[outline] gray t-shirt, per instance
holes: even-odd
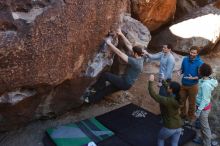
[[[144,59],[143,57],[139,58],[128,57],[128,67],[126,71],[126,74],[123,75],[126,82],[131,85],[137,80],[140,73],[142,72],[143,68]]]

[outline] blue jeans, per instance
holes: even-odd
[[[211,132],[208,120],[208,116],[210,112],[210,110],[202,110],[201,114],[200,114],[199,118],[201,125],[201,132],[204,146],[211,146]]]
[[[171,138],[171,145],[174,146],[178,146],[178,142],[182,131],[182,128],[172,129],[168,129],[170,128],[163,127],[160,131],[158,137],[158,146],[164,146],[165,140],[169,138],[170,136]]]

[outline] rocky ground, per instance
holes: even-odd
[[[96,116],[132,102],[156,114],[159,114],[158,104],[151,98],[146,90],[147,82],[147,77],[150,73],[154,73],[158,72],[158,64],[154,64],[146,67],[144,72],[134,86],[128,91],[115,93],[99,103],[88,105],[83,105],[79,108],[79,98],[89,85],[90,81],[81,76],[87,71],[87,65],[99,47],[100,42],[108,32],[116,30],[120,25],[127,38],[134,44],[144,43],[144,46],[155,51],[159,50],[161,45],[171,43],[180,54],[185,54],[191,46],[200,46],[204,53],[210,54],[210,57],[206,56],[206,61],[214,66],[220,77],[220,62],[219,55],[220,45],[219,41],[220,27],[219,19],[220,13],[220,0],[208,0],[204,1],[194,0],[156,0],[152,1],[134,0],[112,0],[106,1],[92,0],[88,1],[76,0],[75,1],[67,0],[8,0],[6,1],[0,1],[0,85],[0,93],[3,94],[2,98],[4,102],[0,114],[0,131],[7,130],[24,123],[30,120],[43,116],[49,116],[58,115],[71,108],[74,109],[61,116],[54,119],[33,121],[26,127],[5,133],[0,133],[0,146],[43,146],[42,139],[47,128]],[[215,92],[213,98],[213,107],[210,116],[210,123],[212,130],[217,136],[216,140],[220,140],[220,112],[220,86]],[[35,89],[38,94],[26,99],[22,98],[23,102],[13,105],[4,103],[14,103],[8,99],[16,99],[17,91],[17,88],[27,88]],[[130,23],[127,19],[122,18],[121,13],[130,12],[132,16],[139,20],[149,28],[149,31],[135,20]],[[176,58],[177,63],[176,68],[178,69],[181,61]],[[174,79],[179,81],[179,77],[174,74]],[[9,95],[9,91],[16,92],[16,94]],[[207,4],[216,1],[216,4]],[[194,145],[190,142],[187,146]],[[215,62],[211,59],[216,58]],[[95,66],[94,69],[100,69]]]
[[[145,72],[141,75],[139,79],[132,88],[128,91],[124,91],[116,93],[99,102],[95,104],[88,105],[84,104],[78,109],[73,110],[55,119],[45,120],[34,121],[27,126],[23,128],[13,131],[5,133],[0,133],[0,145],[3,146],[43,146],[42,140],[44,133],[47,128],[52,127],[63,124],[80,120],[87,118],[96,116],[120,107],[127,104],[131,102],[140,106],[158,115],[159,111],[158,105],[149,95],[147,89],[147,81],[149,74]],[[220,123],[219,125],[220,117],[219,108],[220,102],[219,97],[220,91],[220,87],[215,93],[213,111],[210,115],[210,120],[212,131],[217,136],[216,140],[220,140]],[[153,72],[157,70],[148,65],[147,68],[151,68],[149,70]],[[185,145],[188,146],[198,146],[191,142]],[[178,80],[179,78],[175,73],[174,76],[175,80]]]

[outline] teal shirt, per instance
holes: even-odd
[[[130,85],[131,85],[137,80],[140,73],[142,72],[143,68],[144,58],[140,57],[141,58],[128,57],[128,67],[126,71],[126,74],[124,76],[125,81]]]
[[[153,83],[154,82],[150,81],[149,82],[148,88],[150,96],[161,105],[161,114],[164,124],[165,127],[168,128],[173,129],[180,128],[181,126],[181,120],[180,116],[179,111],[180,106],[178,102],[174,97],[175,96],[164,97],[166,96],[161,96],[154,91],[153,87]]]
[[[206,106],[208,106],[211,100],[212,92],[213,91],[216,86],[217,88],[218,82],[217,80],[212,78],[204,79],[202,79],[204,78],[200,79],[198,84],[199,88],[198,93],[196,97],[196,105],[197,105],[199,110],[203,110]]]

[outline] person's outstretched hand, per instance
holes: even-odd
[[[146,51],[148,50],[142,49],[143,55],[148,55],[150,54]]]
[[[149,77],[149,81],[154,81],[154,75],[152,73]]]
[[[177,71],[177,75],[180,77],[182,73],[182,70],[181,69]]]

